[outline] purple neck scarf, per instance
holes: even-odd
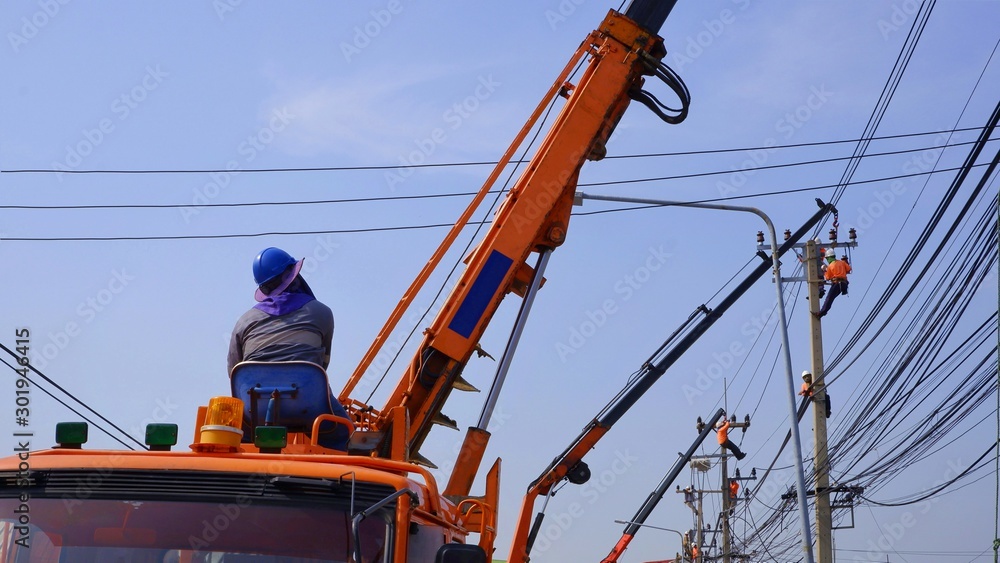
[[[299,309],[309,302],[316,298],[310,293],[288,292],[287,291],[272,297],[268,297],[263,301],[256,304],[253,307],[273,316],[282,316],[295,311]]]

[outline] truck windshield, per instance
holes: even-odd
[[[316,562],[371,563],[388,561],[392,528],[391,520],[376,515],[364,520],[361,526],[361,551],[364,562],[354,562],[351,552],[351,515],[340,507],[254,501],[215,502],[40,498],[32,497],[26,504],[12,498],[0,499],[0,562],[143,563],[281,563]]]

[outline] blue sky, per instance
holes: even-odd
[[[3,206],[180,204],[184,208],[76,209],[0,209],[0,258],[4,264],[2,342],[9,346],[17,327],[31,327],[36,366],[127,431],[153,420],[176,422],[189,441],[196,406],[228,390],[224,356],[232,324],[252,303],[251,259],[265,246],[279,246],[307,260],[305,277],[338,320],[330,375],[335,389],[352,371],[402,293],[444,234],[444,228],[350,233],[358,229],[453,223],[468,197],[256,207],[211,207],[216,204],[303,201],[465,193],[479,189],[489,166],[413,168],[416,164],[496,161],[577,46],[613,6],[588,0],[499,3],[427,2],[103,2],[98,6],[55,0],[3,4],[0,66],[0,188]],[[504,459],[499,555],[504,555],[523,491],[695,307],[706,302],[753,256],[760,220],[749,215],[672,208],[574,217],[566,243],[554,255],[498,407],[488,459]],[[692,90],[690,117],[680,125],[665,125],[638,103],[629,108],[608,148],[611,156],[795,144],[859,138],[913,22],[915,1],[765,3],[752,0],[680,1],[662,29],[669,62]],[[765,383],[778,343],[756,344],[754,337],[776,303],[773,286],[763,279],[670,371],[587,458],[597,480],[584,487],[566,488],[549,503],[550,525],[535,560],[564,561],[603,558],[622,532],[614,520],[629,518],[694,435],[694,421],[725,402],[738,417],[755,410],[754,425],[742,441],[747,466],[767,467],[787,426],[782,367]],[[987,61],[997,40],[1000,1],[944,1],[936,7],[877,134],[893,135],[983,126],[997,99],[1000,67]],[[755,172],[748,167],[850,156],[853,144],[590,162],[579,176],[582,184],[727,170],[728,174],[669,181],[580,187],[585,192],[677,200],[709,199],[837,184],[846,161]],[[926,220],[951,175],[851,185],[839,203],[841,226],[859,228],[851,292],[823,322],[828,356],[883,289],[886,273],[899,264],[911,239]],[[835,533],[842,561],[944,547],[940,538],[967,538],[969,551],[989,548],[993,504],[979,501],[990,478],[941,499],[894,538],[907,509],[858,508],[856,528]],[[942,144],[972,141],[976,132],[882,142],[874,152],[923,147],[928,151],[865,159],[855,180],[959,166],[968,146],[940,150]],[[990,413],[986,407],[963,428],[973,429],[886,491],[901,495],[927,488],[979,453],[996,428],[972,424]],[[735,200],[765,210],[780,230],[799,227],[832,189]],[[665,558],[676,550],[676,536],[648,529],[626,553],[629,561]],[[76,416],[35,392],[31,425],[37,436],[51,436],[54,423]],[[808,364],[804,300],[788,312],[795,371]],[[514,297],[503,305],[481,344],[498,358],[518,304]],[[648,522],[668,528],[690,528],[688,509],[669,494]],[[180,240],[23,240],[52,238],[222,235],[304,231],[315,234]],[[464,428],[478,419],[482,394],[454,395],[445,411]],[[461,435],[434,430],[422,453],[445,468]],[[184,174],[10,173],[23,170],[233,170]],[[485,390],[496,364],[474,358],[464,377]],[[400,169],[254,173],[239,170],[370,166],[399,165]],[[379,405],[413,349],[406,348],[373,399]],[[416,304],[429,308],[448,270],[436,274]],[[983,310],[996,306],[996,275],[978,299]],[[411,312],[391,342],[398,347],[420,316]],[[443,262],[459,261],[471,230]],[[0,433],[0,451],[13,451],[13,437]],[[722,374],[699,388],[700,373]],[[94,445],[114,444],[92,430]],[[590,201],[578,213],[608,208]],[[808,449],[811,424],[800,426]],[[834,398],[853,394],[847,382]],[[661,84],[648,88],[669,100]]]

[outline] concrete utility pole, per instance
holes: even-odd
[[[827,396],[823,357],[822,334],[820,319],[815,316],[821,308],[819,290],[824,281],[820,268],[821,255],[816,240],[810,240],[800,246],[804,249],[805,278],[790,278],[785,281],[807,281],[809,308],[809,335],[811,351],[811,361],[814,441],[815,445],[814,464],[816,483],[814,494],[817,525],[816,530],[817,563],[833,563],[832,532],[832,518],[830,496],[830,466],[828,454],[827,431]],[[857,246],[855,229],[850,229],[848,242],[838,242],[836,228],[830,230],[830,241],[825,245],[836,250]],[[761,238],[762,233],[758,233],[758,249],[763,249]]]
[[[699,555],[691,560],[695,563],[700,563],[704,561],[706,547],[705,534],[705,524],[703,514],[703,502],[705,492],[713,493],[721,491],[696,489],[690,485],[684,489],[677,487],[676,492],[684,495],[684,502],[694,512],[696,523],[696,531],[693,535],[689,532],[689,540],[698,545],[699,549]],[[690,459],[690,469],[705,473],[711,469],[711,459],[715,455],[708,455]],[[686,551],[684,560],[688,561],[688,555]]]
[[[695,563],[702,563],[702,557],[701,553],[704,548],[704,529],[703,506],[704,491],[698,490],[697,517],[697,523],[698,527],[696,536],[697,538],[697,544],[699,548],[699,555],[695,559]]]
[[[833,563],[832,536],[832,517],[830,505],[829,461],[828,457],[826,404],[827,398],[823,360],[823,350],[821,322],[815,315],[820,309],[819,289],[823,280],[819,270],[820,255],[815,241],[810,240],[805,243],[805,257],[809,305],[809,325],[811,349],[811,359],[814,437],[815,449],[814,465],[816,479],[815,502],[817,529],[817,563]]]
[[[820,312],[819,289],[824,282],[820,271],[819,262],[822,258],[815,241],[810,240],[805,243],[806,280],[809,291],[809,337],[811,356],[813,415],[813,430],[816,446],[814,465],[816,472],[816,553],[818,563],[833,563],[833,516],[830,509],[830,460],[827,445],[826,419],[827,413],[826,374],[823,369],[823,325],[814,313]],[[840,246],[857,246],[854,240],[854,229],[851,229],[851,241],[846,244],[837,244],[835,240],[829,243],[835,249]]]
[[[727,461],[728,455],[724,447],[722,451],[720,462],[721,477],[722,509],[721,519],[722,545],[722,557],[723,563],[730,563],[731,543],[729,521],[729,512],[730,506],[728,488],[728,474]]]
[[[685,503],[695,513],[696,527],[696,531],[691,538],[690,531],[688,535],[690,541],[698,545],[699,549],[699,555],[692,559],[688,559],[688,553],[685,551],[684,561],[693,561],[693,563],[701,563],[704,561],[705,539],[705,525],[703,515],[703,508],[704,492],[714,493],[720,491],[695,489],[690,486],[682,490],[678,487],[676,491],[685,495]],[[698,462],[692,461],[691,463],[692,467],[701,471],[707,471],[709,467],[706,458],[702,457]],[[697,501],[686,499],[693,499],[695,494],[697,494]],[[705,462],[704,468],[700,467],[701,461]],[[697,462],[699,466],[695,466]]]
[[[731,563],[731,537],[729,521],[729,512],[731,507],[730,498],[729,480],[727,464],[727,459],[729,455],[725,447],[720,446],[721,450],[720,466],[721,474],[722,511],[721,520],[722,544],[722,559],[724,563]],[[740,428],[745,429],[750,426],[749,416],[744,422],[730,421],[730,429]]]

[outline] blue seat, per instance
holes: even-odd
[[[253,428],[266,424],[284,426],[291,432],[302,432],[310,435],[315,417],[328,414],[349,418],[345,409],[334,397],[330,388],[325,370],[317,364],[304,361],[266,362],[249,361],[237,364],[230,373],[232,396],[244,401],[244,442],[253,442]],[[326,420],[320,427],[319,446],[346,451],[350,432],[345,425]],[[272,402],[272,396],[276,390],[278,399]]]

